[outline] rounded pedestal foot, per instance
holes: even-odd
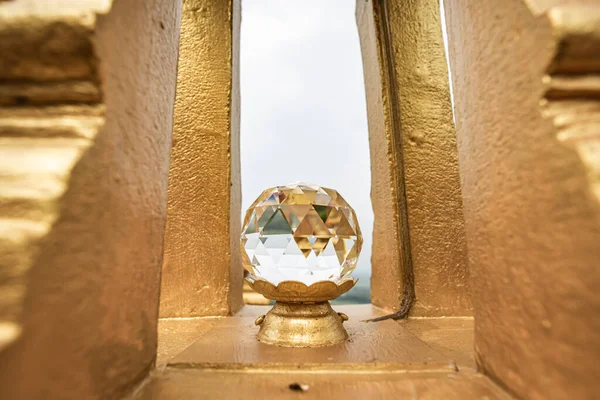
[[[348,317],[344,314],[339,314],[333,310],[329,302],[307,303],[288,303],[277,301],[264,318],[259,317],[256,322],[260,327],[258,335],[258,340],[265,343],[285,347],[317,347],[337,344],[346,341],[348,335],[342,324]]]

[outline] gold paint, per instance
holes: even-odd
[[[66,398],[71,399],[121,398],[145,376],[155,360],[160,269],[165,218],[172,108],[175,91],[179,13],[178,2],[102,1],[53,0],[47,1],[16,0],[0,3],[0,334],[3,347],[0,357],[0,397],[10,399]]]
[[[256,340],[254,332],[247,327],[258,317],[265,314],[271,307],[265,306],[251,306],[245,305],[240,312],[233,317],[214,317],[180,318],[159,319],[158,328],[158,344],[156,365],[158,369],[164,368],[168,360],[177,355],[202,337],[211,336],[208,332],[214,327],[225,325],[224,330],[218,332],[212,337],[217,343],[217,347],[222,341],[222,334],[228,336],[231,342],[226,341],[226,347],[231,343],[238,343],[251,342],[256,345],[261,345]],[[341,305],[336,308],[352,316],[353,320],[350,324],[357,324],[359,319],[375,316],[383,315],[382,310],[368,304],[360,305]],[[212,360],[218,364],[226,364],[221,369],[226,369],[232,366],[224,359],[218,361]],[[385,330],[380,332],[380,336],[384,337],[391,336]],[[248,355],[249,351],[243,350],[237,355],[242,356]],[[239,325],[231,326],[235,321],[239,321]],[[375,343],[375,341],[366,341],[365,343]]]
[[[25,7],[23,2],[14,1],[0,6],[0,82],[0,309],[0,349],[14,341],[22,331],[23,305],[27,291],[27,274],[39,253],[39,241],[48,235],[60,214],[60,200],[68,188],[73,168],[90,146],[105,120],[105,112],[95,74],[91,40],[87,38],[94,26],[96,12],[106,12],[110,3],[93,2],[83,7],[74,3],[55,14],[48,15],[44,7]],[[59,43],[59,49],[42,59],[37,55],[45,45],[35,42],[44,36],[51,37]],[[69,24],[71,29],[52,34],[50,27],[59,21]],[[46,108],[31,105],[48,102],[52,107]],[[77,79],[77,84],[71,84],[71,79]],[[77,18],[71,15],[81,13]]]
[[[265,316],[266,315],[262,315],[258,317],[257,318],[255,321],[255,325],[259,326],[260,325],[264,322]]]
[[[576,151],[586,169],[591,193],[600,203],[600,100],[600,48],[600,7],[577,5],[551,8],[548,13],[556,40],[558,49],[548,69],[550,74],[543,77],[542,81],[547,89],[542,104],[542,115],[553,120],[558,140]]]
[[[258,334],[258,340],[264,343],[285,347],[317,347],[333,345],[343,342],[349,337],[342,325],[344,319],[333,310],[329,302],[303,303],[290,303],[277,301],[273,307],[261,321],[257,320],[260,330]]]
[[[156,369],[161,369],[165,368],[168,362],[172,357],[176,356],[192,344],[196,340],[211,329],[222,317],[200,317],[196,318],[189,318],[159,319],[158,326],[158,340],[156,358]]]
[[[445,364],[436,363],[432,365],[426,363],[406,364],[389,362],[351,362],[347,363],[327,362],[315,363],[295,360],[291,357],[292,361],[288,361],[290,353],[286,353],[286,362],[263,362],[249,364],[236,362],[227,362],[212,364],[203,363],[190,365],[176,361],[168,363],[169,370],[174,371],[208,371],[216,373],[244,373],[248,375],[266,372],[273,374],[281,374],[289,372],[313,374],[318,375],[341,374],[353,376],[358,379],[365,376],[389,374],[396,377],[409,374],[416,375],[434,373],[442,373],[446,374],[456,372],[455,366],[451,363],[446,362]],[[254,337],[254,341],[264,348],[271,347],[281,354],[286,349],[296,353],[302,348],[294,347],[272,346],[257,341]],[[324,352],[328,349],[338,349],[345,346],[343,342],[337,345],[316,347],[306,347],[302,349],[320,352]]]
[[[94,46],[91,40],[91,35],[96,24],[98,14],[106,14],[111,7],[112,0],[94,0],[83,2],[71,0],[49,0],[45,2],[39,2],[28,0],[17,0],[1,4],[0,23],[0,47],[2,58],[0,65],[0,76],[9,81],[2,83],[11,86],[11,81],[33,88],[47,84],[65,84],[72,80],[91,82],[96,87],[97,61],[94,57]],[[72,91],[56,94],[57,96],[72,95]],[[49,38],[54,39],[50,43]]]
[[[347,314],[352,314],[353,316],[366,317],[376,317],[385,315],[385,310],[370,304],[341,305],[335,307]],[[246,305],[234,316],[239,317],[251,317],[255,318],[266,313],[270,308],[266,306]],[[471,317],[463,317],[467,319]]]
[[[12,322],[0,322],[0,352],[7,346],[17,339],[21,333],[22,329],[20,325],[16,323]]]
[[[267,280],[257,279],[248,281],[253,290],[260,293],[268,299],[286,302],[321,302],[335,299],[352,288],[359,279],[347,279],[339,283],[331,281],[320,281],[310,285],[309,286],[299,281],[284,281],[275,286]]]
[[[469,283],[466,241],[460,183],[456,137],[452,114],[447,66],[440,22],[439,0],[409,0],[402,2],[386,2],[393,61],[394,77],[390,83],[394,84],[401,129],[396,133],[401,135],[404,164],[405,188],[408,216],[408,224],[416,300],[411,310],[411,315],[434,316],[463,316],[472,314],[469,292]]]
[[[449,38],[465,218],[469,251],[472,296],[475,312],[475,345],[478,368],[519,398],[536,399],[596,398],[598,391],[597,361],[600,357],[599,316],[600,205],[597,194],[599,156],[598,147],[598,99],[595,81],[600,71],[600,42],[597,32],[600,25],[600,8],[597,1],[580,1],[570,7],[552,7],[571,2],[556,0],[482,0],[475,7],[458,0],[446,0],[445,7]]]
[[[241,195],[239,161],[239,110],[238,75],[240,6],[239,1],[199,0],[184,0],[183,7],[174,118],[173,145],[171,159],[160,311],[161,317],[183,317],[232,314],[242,306],[242,271],[239,247]]]
[[[398,324],[425,343],[434,349],[445,355],[448,359],[453,361],[461,372],[468,369],[472,370],[476,370],[476,366],[474,356],[474,339],[473,335],[474,325],[474,321],[473,317],[440,317],[436,318],[422,317],[418,317],[397,321]]]
[[[410,281],[410,252],[407,239],[407,235],[403,235],[400,221],[405,211],[400,208],[403,204],[403,184],[399,186],[397,174],[403,171],[395,167],[397,153],[394,148],[391,139],[392,122],[390,112],[390,101],[388,79],[384,67],[379,65],[385,63],[384,46],[381,30],[381,11],[372,0],[367,1],[357,0],[356,5],[356,16],[361,46],[367,105],[371,167],[371,199],[374,212],[371,290],[371,300],[374,305],[389,309],[398,310],[401,306],[403,299],[407,299],[406,304],[408,308],[412,302],[413,285]]]
[[[347,315],[336,313],[331,307],[328,301],[338,297],[352,288],[357,281],[352,279],[346,280],[338,284],[332,281],[321,281],[308,286],[302,282],[292,281],[283,281],[276,286],[267,281],[257,279],[248,281],[254,290],[269,299],[276,300],[275,305],[265,316],[259,316],[254,323],[260,326],[258,340],[264,343],[285,347],[316,347],[333,345],[344,341],[349,337],[341,323],[348,320]]]
[[[399,310],[403,316],[412,302],[413,291],[408,285],[414,286],[415,301],[411,310],[414,315],[438,316],[447,315],[471,315],[468,287],[467,256],[455,134],[452,118],[447,69],[441,32],[438,1],[414,1],[406,3],[388,2],[357,2],[362,11],[357,13],[362,41],[372,154],[372,160],[380,159],[378,148],[388,148],[387,165],[373,166],[373,202],[376,224],[397,219],[400,241],[390,235],[391,227],[375,227],[373,231],[384,228],[379,239],[375,233],[373,253],[372,301],[377,305]],[[378,185],[384,185],[396,195],[390,199]],[[390,265],[397,265],[399,270],[390,278]],[[376,53],[379,59],[379,66],[372,64]],[[375,44],[379,47],[377,52],[372,48]],[[384,179],[381,174],[391,176]]]
[[[235,398],[293,400],[304,397],[320,400],[343,399],[470,399],[507,400],[513,399],[490,380],[480,374],[472,373],[449,374],[448,372],[399,372],[381,373],[342,371],[325,371],[316,373],[311,371],[286,370],[277,372],[260,370],[224,371],[200,370],[168,370],[161,374],[157,374],[138,392],[133,395],[132,400],[149,400],[162,399],[166,400],[198,398],[203,397],[213,399],[231,399]],[[308,390],[304,393],[288,390],[289,385],[294,382],[308,386]]]
[[[9,82],[3,84],[0,88],[0,105],[18,105],[25,98],[28,104],[48,104],[52,105],[58,102],[73,103],[93,103],[101,101],[101,96],[100,89],[96,83],[84,80],[75,80],[64,82],[44,82],[39,84],[30,82],[25,83],[21,82],[17,82],[13,83]]]
[[[448,357],[417,338],[396,321],[383,321],[379,323],[366,323],[359,320],[365,317],[371,317],[379,313],[366,313],[363,306],[339,306],[339,310],[348,314],[351,319],[344,324],[352,339],[335,346],[294,348],[269,345],[256,340],[256,332],[253,328],[256,317],[229,317],[216,319],[209,331],[203,329],[206,318],[200,319],[171,320],[173,330],[170,337],[178,341],[176,324],[181,324],[183,337],[188,329],[184,327],[193,321],[204,332],[197,334],[198,338],[179,354],[170,359],[168,367],[221,370],[244,370],[267,369],[273,371],[297,370],[328,371],[336,370],[345,371],[361,371],[365,373],[436,370],[440,371],[451,372],[455,369]],[[471,356],[474,350],[468,349]]]

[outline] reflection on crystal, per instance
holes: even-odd
[[[263,192],[246,213],[241,239],[245,267],[256,277],[267,280],[276,285],[281,281],[290,280],[300,281],[308,285],[323,280],[341,281],[355,269],[362,244],[362,238],[355,212],[338,193],[334,190],[310,184],[299,183],[269,189]]]

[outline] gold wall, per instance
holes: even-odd
[[[380,11],[374,7],[373,2],[357,0],[356,5],[356,16],[361,46],[368,120],[371,167],[371,201],[374,212],[373,243],[371,262],[372,273],[371,280],[371,300],[374,305],[398,311],[403,300],[410,307],[413,297],[412,271],[409,238],[404,228],[406,215],[406,207],[403,189],[403,169],[397,167],[399,152],[395,149],[390,118],[390,95],[387,90],[389,79],[381,65],[386,60],[382,47],[382,36],[380,30]]]
[[[445,5],[448,26],[460,163],[475,318],[475,348],[480,368],[521,399],[593,399],[598,393],[600,346],[600,272],[600,205],[597,190],[600,179],[598,76],[600,69],[600,6],[597,1],[581,2],[570,7],[563,4],[575,2],[506,0],[502,2],[487,0],[469,3],[455,0],[446,0]]]
[[[185,317],[231,314],[242,306],[242,284],[243,272],[239,248],[241,203],[239,147],[239,47],[240,1],[184,0],[181,25],[181,34],[174,115],[173,147],[171,157],[164,260],[162,275],[160,317]]]
[[[62,1],[38,2],[19,0],[0,4],[0,212],[0,337],[6,326],[15,327],[20,336],[13,335],[0,354],[0,399],[81,399],[118,398],[131,389],[152,367],[156,352],[160,270],[165,219],[168,170],[179,31],[180,7],[177,2],[113,1]]]
[[[361,40],[367,97],[372,170],[372,200],[375,216],[372,265],[372,300],[374,304],[388,308],[399,309],[403,303],[412,303],[411,314],[420,316],[471,315],[467,254],[455,132],[452,116],[447,67],[442,38],[438,1],[432,0],[390,1],[357,1],[357,18]]]

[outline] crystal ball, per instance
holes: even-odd
[[[356,267],[363,240],[355,212],[336,190],[305,183],[296,183],[291,185],[273,187],[264,191],[249,208],[246,213],[241,234],[241,245],[244,265],[254,279],[264,279],[275,285],[283,281],[299,281],[307,285],[320,281],[330,280],[338,283],[344,281]]]

